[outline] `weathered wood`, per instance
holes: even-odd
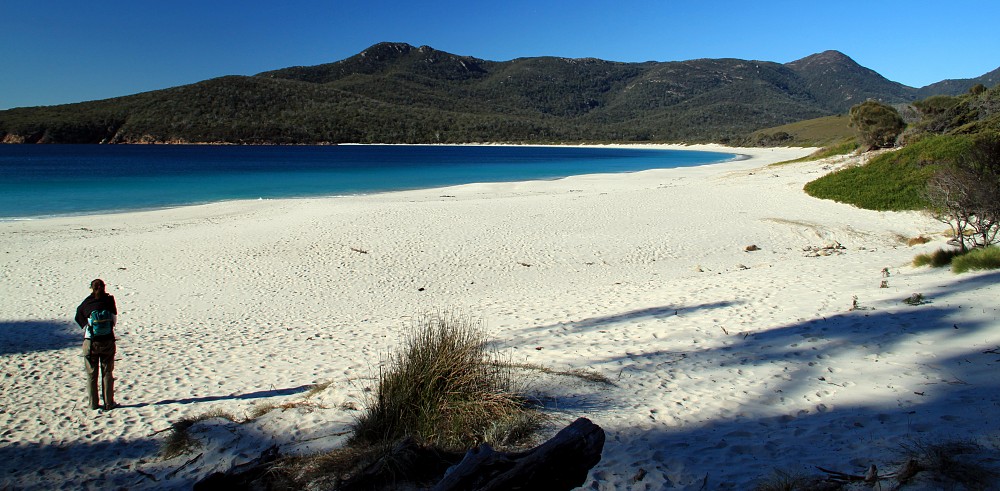
[[[266,473],[273,462],[277,460],[280,455],[277,446],[272,446],[262,452],[260,456],[246,463],[237,465],[225,472],[215,472],[193,484],[193,491],[208,490],[216,491],[221,490],[240,490],[249,489],[253,483]]]
[[[444,477],[432,490],[440,491],[477,490],[484,491],[522,489],[568,490],[584,485],[590,469],[600,461],[605,439],[604,430],[586,418],[579,418],[548,441],[528,451],[516,453],[495,452],[487,443],[469,451],[461,462],[448,470]]]
[[[461,460],[463,454],[456,452],[447,452],[434,447],[421,445],[414,439],[409,437],[398,441],[380,457],[367,465],[355,474],[343,480],[336,488],[341,491],[393,491],[401,489],[425,489],[438,481],[448,468]]]
[[[429,489],[436,491],[452,491],[467,490],[488,491],[536,489],[550,491],[569,490],[583,485],[591,468],[600,461],[605,439],[604,430],[586,418],[580,418],[537,447],[526,451],[509,453],[495,451],[490,445],[484,444],[462,455],[420,445],[411,438],[398,441],[385,455],[338,484],[337,489],[344,491],[366,490]],[[245,489],[270,489],[275,477],[271,467],[279,457],[277,447],[272,447],[262,453],[258,458],[224,472],[216,472],[194,484],[194,490]]]

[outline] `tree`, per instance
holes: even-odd
[[[928,198],[932,204],[934,216],[951,227],[956,241],[963,251],[977,247],[985,247],[998,241],[1000,230],[1000,134],[988,133],[976,138],[970,151],[951,165],[944,165],[928,182]]]
[[[869,149],[887,148],[894,146],[896,139],[902,132],[905,127],[905,123],[897,111],[892,107],[873,100],[869,100],[854,106],[850,110],[850,123],[858,132],[858,136],[863,146]]]

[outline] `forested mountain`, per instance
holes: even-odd
[[[929,85],[918,90],[917,95],[920,100],[934,95],[958,95],[967,91],[970,87],[981,84],[987,88],[991,88],[1000,83],[1000,68],[999,68],[988,73],[976,78],[970,79],[960,79],[946,80]]]
[[[122,143],[161,142],[304,143],[384,142],[392,143],[632,141],[731,141],[757,129],[815,117],[843,113],[852,105],[870,98],[890,103],[911,102],[925,92],[959,94],[981,80],[940,82],[937,88],[914,89],[891,81],[832,50],[786,64],[732,59],[705,59],[677,62],[622,63],[601,60],[542,57],[496,62],[398,43],[380,43],[350,58],[328,64],[280,69],[251,76],[229,76],[178,87],[112,99],[65,105],[0,111],[0,139],[9,143]]]

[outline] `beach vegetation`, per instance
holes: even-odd
[[[920,116],[920,120],[912,124],[899,139],[905,145],[896,151],[884,151],[869,157],[867,164],[848,168],[829,174],[807,184],[804,190],[812,196],[834,200],[873,210],[918,210],[941,211],[931,201],[928,190],[930,181],[940,170],[963,166],[974,152],[973,147],[977,141],[1000,133],[1000,85],[989,89],[950,96],[931,97],[913,104]]]
[[[963,252],[959,249],[946,249],[942,248],[930,253],[919,254],[913,259],[912,264],[915,267],[919,267],[928,266],[937,268],[950,265],[953,259]]]
[[[315,383],[310,387],[305,396],[306,398],[310,398],[316,396],[324,391],[332,385],[334,385],[335,381],[331,379]]]
[[[513,368],[517,368],[534,371],[547,374],[570,377],[585,381],[603,385],[616,386],[615,382],[605,375],[593,370],[585,369],[558,370],[538,364],[523,363],[510,363],[509,366]]]
[[[829,146],[823,147],[809,155],[801,158],[787,161],[780,162],[770,165],[777,166],[794,163],[815,161],[842,155],[848,155],[857,152],[859,145],[855,138],[850,138]]]
[[[894,146],[897,138],[903,131],[906,125],[898,111],[891,106],[873,100],[869,100],[850,108],[850,125],[856,129],[858,138],[863,146],[869,149],[889,148]]]
[[[803,491],[812,489],[816,489],[817,484],[820,479],[815,476],[809,476],[802,474],[775,469],[770,476],[760,481],[753,487],[753,491]]]
[[[222,419],[231,422],[236,422],[236,418],[232,414],[220,409],[216,409],[196,416],[184,418],[172,423],[168,435],[161,448],[161,454],[164,459],[169,459],[188,452],[194,448],[198,447],[199,443],[194,439],[190,433],[190,428],[197,423],[213,419]]]
[[[959,249],[939,249],[931,253],[917,255],[912,262],[913,266],[918,267],[926,266],[933,267],[941,267],[950,266],[953,273],[962,273],[974,270],[987,270],[1000,269],[1000,246],[991,246],[983,248],[978,248],[966,251]]]
[[[380,368],[376,383],[363,412],[354,424],[352,442],[356,444],[385,444],[409,437],[447,449],[464,449],[486,442],[498,448],[517,444],[532,433],[542,421],[542,417],[525,394],[524,382],[516,378],[514,368],[489,347],[481,322],[455,316],[433,315],[417,320],[400,351],[388,357]]]
[[[317,407],[317,405],[308,401],[289,401],[284,403],[268,402],[264,402],[253,405],[246,414],[246,418],[243,422],[253,421],[277,409],[285,410],[292,409],[308,409]]]
[[[955,273],[962,273],[974,270],[989,270],[1000,269],[1000,246],[991,246],[984,248],[979,248],[957,256],[951,262],[952,271]]]
[[[866,165],[847,167],[805,184],[804,190],[814,197],[847,203],[862,208],[883,211],[922,210],[930,208],[930,203],[927,198],[927,184],[940,166],[946,163],[956,161],[971,145],[971,139],[967,136],[938,135],[926,138],[897,150],[885,152],[871,157]]]
[[[997,242],[1000,231],[1000,134],[989,132],[977,136],[967,150],[953,162],[940,166],[928,182],[927,194],[934,217],[950,226],[955,240],[962,250],[979,247],[985,247]]]
[[[856,152],[859,148],[859,144],[857,140],[853,138],[849,138],[828,146],[824,147],[807,157],[810,160],[818,160],[841,155],[848,155]]]
[[[830,147],[837,146],[845,142],[856,142],[856,131],[850,126],[848,114],[844,113],[834,115],[812,118],[758,130],[750,134],[740,145],[749,146],[789,146]]]
[[[997,452],[995,448],[990,448],[974,442],[958,440],[936,443],[915,442],[903,445],[901,451],[908,460],[904,468],[912,469],[911,473],[900,470],[898,478],[901,482],[908,480],[918,473],[925,472],[935,476],[935,481],[945,489],[965,489],[976,490],[995,489],[997,478],[1000,478],[994,465],[997,460]]]
[[[936,95],[914,102],[913,106],[925,117],[933,119],[945,114],[953,110],[961,104],[962,99],[958,96],[944,95]]]

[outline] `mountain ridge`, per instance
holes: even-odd
[[[870,98],[889,103],[908,103],[918,98],[920,90],[887,79],[840,52],[829,50],[786,63],[728,58],[632,63],[586,58],[527,57],[504,61],[492,61],[401,43],[378,43],[348,58],[325,64],[282,68],[251,75],[221,77],[187,85],[99,101],[0,111],[0,140],[5,142],[63,143],[223,142],[228,143],[415,143],[611,141],[729,141],[761,128],[845,112],[850,106]],[[995,80],[1000,69],[977,79],[940,82],[928,92],[958,94],[982,80]]]

